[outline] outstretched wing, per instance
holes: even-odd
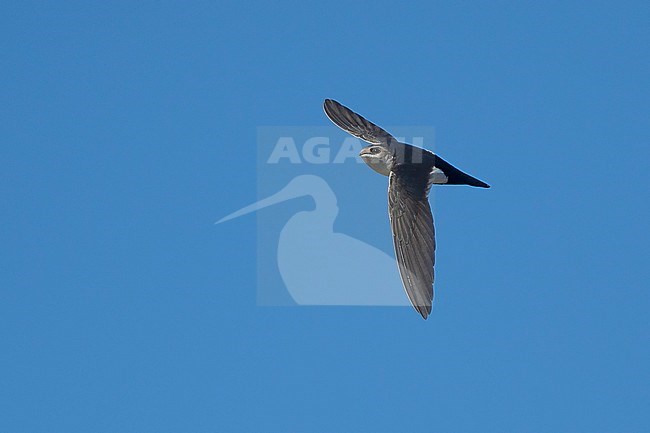
[[[428,200],[427,174],[422,166],[412,165],[396,166],[389,176],[389,214],[397,261],[402,281],[406,292],[414,308],[426,319],[432,309],[435,254],[435,234],[432,214]]]
[[[392,141],[396,141],[394,137],[384,130],[353,111],[334,100],[330,99],[324,100],[324,110],[329,119],[339,127],[352,135],[372,144],[381,145],[388,147]]]

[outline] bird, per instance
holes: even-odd
[[[483,188],[490,188],[488,184],[460,170],[432,152],[409,144],[400,142],[388,132],[333,99],[325,99],[323,106],[326,116],[339,128],[370,144],[360,150],[359,156],[370,168],[384,176],[388,176],[388,211],[397,265],[403,286],[412,306],[426,320],[432,310],[435,256],[436,245],[434,223],[428,197],[432,185],[466,185]]]

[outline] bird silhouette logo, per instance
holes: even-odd
[[[281,230],[277,247],[277,263],[279,272],[288,292],[298,305],[347,305],[370,306],[408,306],[408,301],[404,294],[394,289],[400,285],[399,278],[395,270],[395,259],[381,250],[349,235],[335,232],[333,228],[338,212],[337,199],[335,193],[324,179],[315,175],[299,175],[290,180],[284,188],[272,195],[222,218],[217,224],[290,200],[305,196],[311,197],[315,205],[313,210],[298,212],[289,219]]]

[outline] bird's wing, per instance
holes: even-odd
[[[393,136],[381,128],[336,101],[327,98],[324,102],[324,110],[329,119],[339,127],[352,135],[372,144],[383,145],[388,147],[392,141],[396,141]]]
[[[432,309],[435,253],[435,235],[433,219],[427,196],[428,192],[426,177],[423,179],[421,167],[405,165],[394,168],[389,177],[389,214],[397,261],[402,281],[406,292],[414,308],[426,319]]]

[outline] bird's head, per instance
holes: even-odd
[[[379,145],[371,145],[366,147],[365,147],[360,151],[359,155],[368,166],[377,172],[383,175],[388,176],[390,173],[394,158],[392,152],[386,147]]]

